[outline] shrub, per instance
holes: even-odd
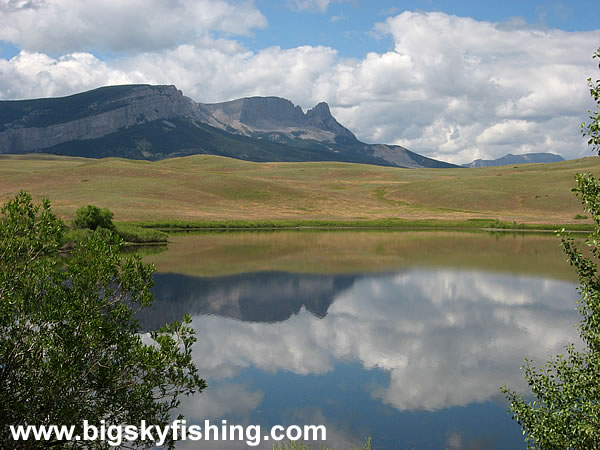
[[[102,208],[92,205],[88,205],[80,208],[76,211],[76,216],[73,222],[75,227],[75,228],[96,230],[96,229],[101,228],[113,230],[114,229],[114,225],[112,221],[113,217],[113,213],[106,208]]]
[[[161,426],[169,424],[182,396],[201,392],[207,384],[199,376],[191,355],[191,346],[196,340],[190,317],[143,335],[135,313],[152,303],[153,266],[144,264],[137,255],[122,259],[120,253],[122,242],[116,234],[99,229],[74,248],[68,258],[60,258],[58,251],[64,239],[64,224],[51,211],[49,201],[34,206],[30,194],[22,192],[0,209],[0,448],[80,447],[82,443],[56,440],[40,441],[13,441],[9,425],[47,426],[52,425],[75,426],[75,434],[81,434],[84,420],[97,427],[101,424],[140,424],[142,420]],[[123,444],[128,448],[154,448],[155,444],[140,436]],[[93,448],[109,448],[109,442],[95,442]],[[174,447],[171,435],[165,447]]]

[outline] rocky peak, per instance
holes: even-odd
[[[335,135],[356,139],[352,133],[337,122],[331,114],[328,104],[324,102],[320,103],[305,114],[300,106],[296,106],[289,100],[277,97],[251,97],[222,103],[199,105],[199,119],[211,125],[230,130],[234,129],[244,134],[254,131],[262,131],[287,133],[291,129],[308,131],[301,135],[306,138],[332,140]]]
[[[329,106],[326,102],[321,102],[311,109],[307,111],[306,116],[308,124],[327,131],[330,131],[337,135],[347,137],[355,140],[356,138],[352,132],[340,124],[332,115],[330,111]]]
[[[240,115],[240,122],[250,125],[261,126],[265,122],[271,123],[274,122],[283,125],[294,126],[303,123],[305,120],[304,114],[299,106],[296,106],[289,100],[277,97],[253,97],[243,99],[243,104]]]
[[[309,119],[314,118],[316,119],[327,120],[332,117],[328,104],[325,102],[321,102],[311,109],[307,110],[306,117]]]

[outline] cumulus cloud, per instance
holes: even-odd
[[[229,416],[234,415],[248,418],[262,401],[264,396],[262,392],[253,391],[244,385],[234,383],[230,383],[224,386],[208,387],[201,396],[188,397],[188,401],[184,401],[181,412],[191,421],[199,422],[204,419],[218,419]]]
[[[222,32],[237,35],[249,35],[253,29],[266,27],[266,18],[249,2],[233,2],[222,0],[180,0],[173,2],[158,0],[105,0],[101,2],[90,0],[1,0],[0,5],[0,40],[9,41],[23,50],[49,52],[105,51],[116,52],[147,51],[174,47],[182,43],[194,42],[210,32]]]
[[[342,108],[338,112],[339,118],[357,129],[358,134],[365,139],[396,143],[427,154],[454,162],[463,162],[476,157],[498,157],[508,152],[553,151],[572,158],[589,154],[579,134],[578,124],[583,121],[590,102],[585,80],[596,70],[590,56],[600,37],[600,31],[574,33],[484,22],[437,13],[419,13],[405,12],[376,26],[377,32],[392,36],[395,50],[386,55],[370,54],[357,65],[336,68],[338,75],[329,81],[333,87],[341,74],[346,83],[333,90],[338,105],[351,105],[347,112]],[[358,104],[376,114],[357,114],[351,106]],[[353,89],[357,84],[368,89]]]
[[[394,48],[382,53],[371,52],[360,59],[344,59],[335,48],[308,45],[284,50],[275,46],[252,52],[228,36],[215,37],[210,31],[248,33],[266,21],[251,3],[212,2],[209,9],[202,2],[180,1],[175,8],[147,17],[136,2],[109,2],[106,7],[117,19],[109,24],[105,13],[73,4],[66,17],[58,10],[66,8],[67,0],[5,1],[0,18],[0,38],[16,43],[25,50],[11,60],[0,60],[0,97],[5,99],[68,94],[106,84],[136,82],[174,84],[198,102],[215,102],[253,95],[273,95],[285,97],[306,109],[326,100],[338,120],[366,142],[397,144],[431,157],[462,164],[477,158],[497,158],[507,153],[554,152],[571,159],[591,154],[579,132],[579,125],[588,118],[586,112],[592,106],[585,80],[598,71],[591,57],[600,38],[600,30],[585,32],[566,32],[554,29],[541,29],[522,22],[493,23],[439,13],[404,12],[374,26],[377,33],[393,38]],[[95,47],[124,53],[119,57],[103,61],[92,54]],[[296,6],[327,8],[328,1],[298,2]],[[153,29],[147,21],[160,16],[162,21]],[[49,57],[49,51],[67,50],[63,56]],[[166,6],[155,0],[158,11]],[[183,14],[186,23],[177,22]],[[131,15],[142,11],[137,19]],[[40,25],[32,25],[39,17]]]
[[[305,310],[282,323],[249,323],[211,315],[193,316],[193,326],[202,337],[194,346],[194,357],[205,376],[222,381],[249,366],[270,372],[284,370],[299,374],[326,374],[340,362],[357,361],[366,369],[383,369],[389,373],[388,385],[371,387],[372,396],[400,410],[432,410],[492,400],[498,395],[498,385],[525,388],[520,366],[526,354],[540,364],[550,356],[562,352],[564,344],[577,341],[575,301],[577,294],[574,284],[546,279],[476,272],[415,270],[399,274],[364,277],[337,295],[326,316],[319,320]]]
[[[282,49],[278,47],[270,47],[257,52],[248,52],[234,46],[223,48],[224,43],[215,42],[215,46],[211,47],[181,46],[175,49],[159,53],[139,55],[119,62],[119,69],[125,73],[143,73],[154,82],[161,83],[171,80],[186,94],[201,102],[218,102],[246,96],[263,95],[274,95],[296,100],[308,96],[319,79],[335,62],[337,52],[331,48],[323,47],[302,46],[290,49]]]
[[[105,85],[125,84],[144,81],[147,79],[142,75],[134,73],[125,73],[117,69],[113,68],[90,53],[73,53],[54,59],[42,53],[32,53],[23,51],[9,61],[0,58],[0,98],[7,99],[19,99],[67,95]]]

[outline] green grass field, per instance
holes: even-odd
[[[436,220],[457,222],[478,219],[544,224],[589,223],[589,219],[574,219],[584,212],[572,193],[575,172],[590,172],[600,176],[600,158],[594,157],[556,163],[468,169],[403,169],[345,163],[255,163],[213,156],[202,155],[151,162],[110,158],[101,160],[43,155],[0,155],[0,201],[5,202],[22,189],[30,192],[37,198],[48,197],[54,209],[62,218],[71,219],[78,207],[89,204],[110,208],[117,221],[150,221],[167,223],[177,221],[302,221],[306,220],[335,221],[354,221],[400,219],[411,221]]]

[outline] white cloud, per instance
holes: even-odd
[[[588,156],[589,152],[580,136],[578,124],[584,120],[590,101],[585,81],[596,69],[590,57],[600,38],[600,31],[571,33],[555,30],[541,30],[526,26],[510,27],[437,13],[416,13],[406,12],[375,26],[378,32],[391,35],[395,44],[393,53],[399,58],[391,64],[381,55],[369,56],[357,65],[344,68],[343,88],[331,89],[340,105],[359,105],[366,114],[354,110],[334,109],[342,121],[354,128],[358,135],[369,141],[393,142],[428,155],[455,162],[464,162],[477,157],[498,157],[508,152],[553,151],[568,157]],[[517,124],[521,131],[518,136],[514,126],[510,129],[511,135],[500,136],[504,124]],[[494,142],[489,141],[492,132],[497,134]],[[331,86],[339,85],[334,77],[330,82]]]
[[[97,87],[104,85],[132,83],[142,81],[145,77],[125,73],[110,66],[89,53],[74,53],[55,59],[41,53],[32,53],[23,51],[9,61],[0,58],[0,98],[7,99],[16,99],[66,95]]]
[[[220,419],[227,416],[232,415],[247,417],[253,412],[262,401],[265,393],[249,390],[247,386],[234,383],[230,383],[224,386],[208,387],[201,396],[193,396],[183,399],[183,407],[181,411],[190,422],[200,423],[201,420],[208,419]]]
[[[577,340],[575,301],[577,294],[574,284],[545,279],[476,272],[416,270],[394,275],[373,276],[358,280],[350,287],[337,295],[324,318],[318,319],[305,310],[283,322],[271,323],[250,323],[211,315],[193,316],[193,326],[202,337],[194,344],[193,354],[204,376],[227,383],[227,378],[250,366],[269,372],[282,370],[300,374],[326,374],[340,362],[357,361],[366,369],[383,369],[389,373],[388,385],[370,387],[372,396],[400,410],[433,410],[495,399],[500,385],[523,389],[525,385],[520,366],[525,355],[539,363],[564,350],[564,344]],[[252,404],[241,395],[242,407]],[[230,408],[236,409],[233,399]]]
[[[130,26],[144,21],[145,15],[133,21],[134,2],[107,3],[117,17],[120,8],[129,8],[112,28],[101,13],[95,18],[94,7],[73,6],[62,27],[57,25],[59,7],[66,8],[64,1],[27,3],[36,7],[18,8],[19,2],[4,0],[3,12],[0,16],[0,39],[10,39],[24,48],[34,47],[40,51],[23,52],[11,60],[0,60],[0,97],[5,99],[68,94],[108,84],[134,82],[173,84],[199,102],[215,102],[253,95],[275,95],[285,97],[306,109],[321,101],[328,101],[335,116],[361,139],[373,143],[395,143],[434,158],[460,163],[479,158],[496,158],[509,153],[550,151],[571,158],[592,155],[578,129],[592,105],[585,79],[598,73],[591,56],[600,39],[600,30],[588,32],[567,32],[511,23],[497,24],[443,14],[405,12],[376,25],[377,32],[393,37],[394,49],[384,53],[368,53],[363,59],[344,60],[335,49],[311,45],[288,49],[272,47],[250,52],[234,40],[210,36],[210,29],[244,33],[264,24],[264,17],[249,3],[215,2],[210,15],[194,2],[182,1],[176,9],[164,11],[164,21],[146,38],[147,26]],[[92,47],[132,53],[104,61],[88,52]],[[70,49],[64,56],[50,57],[43,53],[44,45]],[[37,17],[41,20],[38,28],[27,25]],[[177,22],[180,14],[188,15],[185,25]],[[38,12],[46,7],[51,13]],[[88,53],[72,51],[86,49]],[[138,47],[146,51],[133,52]]]
[[[0,40],[9,41],[23,50],[53,53],[57,52],[96,51],[126,52],[172,48],[182,43],[192,43],[211,32],[222,32],[237,35],[249,35],[253,29],[266,27],[266,18],[249,2],[232,2],[224,0],[180,0],[173,2],[158,0],[104,0],[100,2],[93,0],[40,0],[32,1],[0,0]]]
[[[218,102],[246,96],[261,95],[273,95],[285,97],[297,101],[309,97],[317,80],[333,66],[337,54],[332,48],[306,46],[287,49],[272,47],[254,53],[233,47],[228,49],[220,48],[216,44],[212,48],[207,47],[181,46],[175,49],[158,53],[138,55],[118,62],[119,68],[125,73],[143,73],[151,82],[176,84],[186,94],[201,102]]]
[[[533,130],[533,123],[523,120],[508,120],[503,122],[495,124],[486,129],[477,137],[476,142],[479,144],[494,144],[499,145],[503,144],[510,145],[515,142],[536,138],[532,132]]]

